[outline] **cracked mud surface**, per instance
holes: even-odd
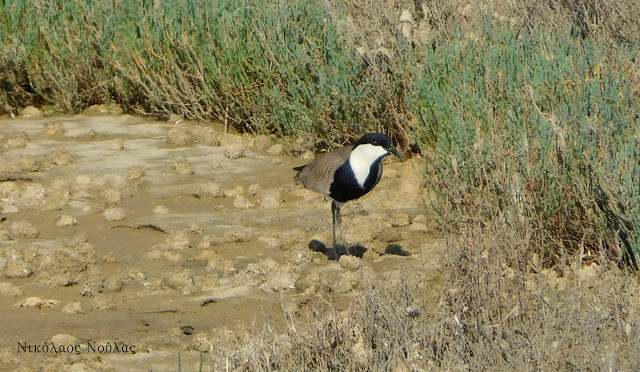
[[[126,115],[72,116],[0,119],[0,287],[0,315],[4,331],[0,337],[0,368],[31,370],[43,366],[81,370],[177,370],[177,351],[181,349],[183,368],[196,368],[208,334],[221,330],[252,330],[269,317],[277,324],[284,321],[283,309],[303,317],[310,298],[324,297],[339,309],[347,308],[351,299],[368,284],[393,274],[408,275],[414,270],[431,271],[435,287],[439,281],[438,258],[431,218],[425,215],[419,160],[400,162],[385,160],[385,172],[376,189],[358,201],[347,203],[342,212],[347,241],[368,247],[363,258],[345,257],[336,262],[307,248],[312,238],[331,243],[330,201],[294,182],[292,167],[311,161],[308,153],[303,157],[287,156],[270,137],[226,134],[222,126],[151,121]],[[135,345],[137,353],[86,353],[62,355],[18,352],[18,343],[81,344],[86,352],[86,343]],[[398,244],[412,256],[381,255],[389,243]]]

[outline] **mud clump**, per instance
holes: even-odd
[[[284,148],[282,144],[275,144],[271,146],[265,151],[268,153],[268,154],[276,156],[277,155],[283,155],[284,153]]]
[[[153,213],[158,214],[168,214],[170,211],[168,207],[163,205],[159,205],[155,207],[154,206]]]
[[[241,145],[233,145],[225,150],[224,156],[228,159],[231,160],[239,159],[240,158],[245,157],[245,153],[246,149]]]
[[[95,264],[95,248],[88,248],[93,252],[87,252],[83,254],[79,254],[71,249],[65,248],[60,248],[53,254],[47,255],[39,270],[38,278],[40,283],[55,287],[71,286],[83,282],[99,273],[99,269]]]
[[[122,201],[122,194],[120,190],[113,188],[112,188],[105,190],[103,193],[103,197],[107,204],[112,205],[116,204],[120,204]]]
[[[195,125],[177,125],[168,131],[168,134],[165,141],[169,144],[184,146],[184,145],[201,144],[212,146],[220,146],[220,138],[215,132],[213,128]]]
[[[17,198],[20,194],[20,189],[18,185],[14,182],[12,181],[9,181],[5,182],[0,182],[0,199]]]
[[[53,137],[58,136],[63,134],[64,132],[63,124],[59,122],[51,122],[44,124],[44,125],[42,129],[42,133],[50,137]]]
[[[92,310],[95,311],[113,311],[117,309],[115,299],[111,296],[101,294],[97,294],[91,302]]]
[[[261,208],[268,209],[273,209],[279,207],[283,201],[281,189],[277,188],[262,190],[257,192],[257,199],[259,204]]]
[[[117,138],[117,139],[112,140],[108,147],[109,150],[114,151],[120,151],[124,150],[124,140],[121,138]]]
[[[406,213],[393,213],[389,221],[392,227],[403,227],[407,226],[411,224],[411,220],[410,216]]]
[[[125,219],[126,217],[126,213],[124,209],[120,208],[107,208],[103,213],[103,217],[105,221],[120,221]]]
[[[4,282],[0,284],[0,295],[6,296],[17,297],[24,295],[24,291],[12,283],[8,283]]]
[[[43,116],[43,112],[39,109],[33,106],[27,106],[22,110],[21,115],[24,118],[34,118],[41,117]]]
[[[274,140],[272,137],[264,135],[258,135],[253,138],[251,144],[254,148],[262,150],[265,150],[269,148],[274,145]]]
[[[84,313],[84,311],[80,302],[70,302],[63,307],[61,311],[65,314],[70,315],[72,315]]]
[[[381,241],[386,243],[390,243],[397,242],[401,240],[402,240],[402,236],[400,232],[396,229],[392,228],[384,228],[376,234],[376,238]]]
[[[58,220],[56,224],[58,227],[62,227],[76,225],[77,223],[77,219],[71,216],[67,215],[62,215]]]
[[[65,150],[55,150],[48,155],[48,161],[55,165],[67,165],[71,164],[75,162],[75,158]]]
[[[220,184],[212,181],[208,181],[203,185],[201,185],[196,193],[196,196],[201,197],[207,196],[215,198],[219,197],[224,196],[224,194],[221,188]]]
[[[38,229],[30,223],[26,221],[22,220],[22,221],[13,222],[11,225],[11,231],[14,236],[18,236],[30,238],[37,238],[40,234]]]
[[[191,247],[191,238],[189,233],[185,231],[179,231],[169,235],[164,242],[154,245],[154,248],[158,249],[169,250],[182,250],[187,249]]]
[[[31,276],[33,273],[33,265],[20,258],[16,258],[14,259],[9,259],[5,265],[4,276],[9,279],[18,278],[25,278]]]
[[[144,168],[140,167],[131,167],[130,169],[129,167],[127,179],[130,181],[138,181],[142,179],[145,175],[146,172],[145,172]]]
[[[29,142],[29,138],[26,132],[22,132],[15,134],[7,139],[7,146],[10,148],[22,148],[26,147],[27,143]]]
[[[255,205],[247,200],[244,196],[240,195],[239,195],[234,198],[234,200],[233,204],[235,208],[240,209],[244,209],[253,208]]]
[[[162,287],[167,289],[180,290],[184,292],[188,291],[190,292],[193,290],[194,284],[193,278],[190,272],[186,269],[183,270],[167,274],[162,277]]]
[[[42,206],[45,202],[45,198],[46,190],[44,186],[38,183],[33,183],[25,186],[22,190],[20,197],[19,204],[29,209],[37,209]]]
[[[184,157],[180,156],[173,159],[173,167],[176,171],[178,174],[185,175],[190,175],[194,173],[194,166]]]
[[[236,185],[238,186],[224,190],[223,195],[226,197],[235,197],[244,194],[244,187],[241,185]]]

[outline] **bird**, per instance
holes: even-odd
[[[302,183],[305,188],[333,198],[331,206],[333,229],[333,246],[337,251],[336,238],[336,224],[340,232],[345,250],[349,255],[349,247],[344,236],[342,228],[341,208],[345,202],[359,198],[366,194],[374,188],[380,180],[383,171],[382,159],[388,155],[392,154],[402,160],[402,155],[392,144],[391,140],[385,133],[368,133],[362,137],[353,145],[344,146],[327,152],[308,164],[292,168],[298,172],[294,178]]]

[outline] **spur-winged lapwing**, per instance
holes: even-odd
[[[332,197],[333,246],[336,250],[336,222],[338,226],[347,255],[349,250],[342,228],[342,222],[340,210],[343,204],[350,200],[356,199],[366,194],[374,188],[379,181],[383,172],[382,160],[385,156],[392,154],[402,159],[400,152],[392,146],[391,140],[387,135],[380,133],[369,133],[361,138],[355,145],[345,146],[323,154],[314,161],[308,164],[293,168],[299,171],[294,178],[302,182],[305,188]]]

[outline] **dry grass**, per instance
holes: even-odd
[[[392,275],[367,290],[354,301],[348,311],[340,312],[320,301],[316,305],[318,309],[309,322],[302,322],[289,314],[285,332],[276,332],[269,323],[259,332],[242,336],[230,333],[225,336],[216,331],[210,352],[210,366],[215,370],[248,371],[299,371],[303,370],[342,371],[422,371],[437,370],[468,371],[488,370],[511,371],[599,371],[606,370],[633,371],[640,363],[640,336],[639,321],[640,287],[636,278],[628,276],[613,266],[595,264],[584,268],[579,265],[544,271],[528,249],[528,237],[515,234],[512,230],[494,229],[491,233],[472,231],[446,243],[448,253],[443,258],[444,286],[434,291],[420,273]]]

